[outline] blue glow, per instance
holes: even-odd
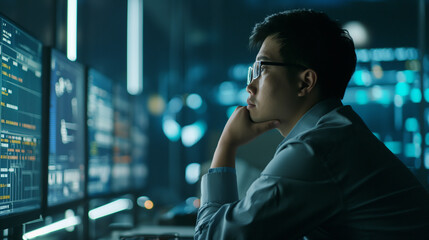
[[[415,48],[376,48],[372,49],[360,49],[356,50],[357,62],[383,61],[387,62],[392,61],[398,60],[396,61],[414,60],[418,59],[418,50]]]
[[[180,112],[183,106],[183,102],[179,97],[175,97],[171,99],[168,104],[168,112],[172,113],[176,113]]]
[[[413,143],[417,144],[421,144],[422,143],[422,139],[421,134],[417,132],[418,133],[414,133],[413,138]]]
[[[403,72],[405,76],[405,79],[407,83],[413,83],[416,79],[416,75],[415,73],[417,72],[409,70],[406,70],[404,71]]]
[[[238,106],[230,106],[232,107],[228,107],[227,110],[227,117],[229,118],[233,113],[237,107]]]
[[[249,66],[251,65],[240,64],[236,64],[229,69],[229,73],[230,77],[234,79],[235,80],[242,81],[246,80]]]
[[[197,182],[198,182],[200,175],[200,171],[201,167],[200,164],[196,163],[191,163],[186,167],[185,174],[185,178],[188,184],[194,184]]]
[[[419,130],[419,127],[418,122],[416,118],[407,118],[405,122],[405,127],[406,131],[413,132],[415,132]]]
[[[180,137],[181,132],[181,128],[179,124],[174,120],[169,118],[164,118],[162,128],[164,133],[170,141],[178,141]]]
[[[364,105],[368,103],[369,102],[369,98],[368,94],[366,90],[357,90],[355,94],[355,96],[357,104]]]
[[[394,103],[395,107],[399,107],[398,108],[402,107],[404,103],[403,98],[402,96],[396,95],[395,95],[394,99]]]
[[[238,100],[239,104],[243,106],[247,106],[247,99],[249,95],[249,94],[246,89],[247,88],[244,88],[240,90],[238,94]]]
[[[390,92],[387,90],[382,89],[380,86],[374,86],[371,90],[371,92],[373,99],[377,102],[381,104],[387,105],[391,103],[392,99],[391,100]]]
[[[376,132],[372,132],[380,141],[381,139],[380,138],[380,134]]]
[[[417,149],[419,146],[419,145],[412,143],[407,143],[405,146],[405,155],[407,158],[411,158],[418,157]]]
[[[385,61],[387,62],[396,60],[395,59],[394,50],[391,48],[373,48],[375,49],[370,49],[371,55],[373,60],[376,61]]]
[[[396,94],[400,95],[401,96],[407,96],[410,92],[410,87],[408,83],[404,82],[401,82],[397,83],[395,88],[396,92]]]
[[[395,56],[398,61],[413,60],[418,59],[418,54],[417,49],[413,48],[396,48],[395,51]]]
[[[421,102],[422,98],[422,95],[420,89],[416,88],[413,88],[410,93],[410,99],[413,103],[417,103]]]
[[[401,142],[397,141],[387,141],[383,143],[385,144],[385,146],[394,154],[400,154],[402,151],[401,147]]]
[[[185,147],[190,147],[197,143],[204,135],[206,131],[207,127],[206,123],[202,121],[198,121],[190,125],[188,125],[182,128],[182,132],[181,136],[182,142]]]
[[[359,86],[368,86],[370,85],[372,80],[371,78],[371,74],[366,70],[359,70],[355,72],[353,76],[355,84]]]
[[[223,82],[219,85],[217,100],[222,105],[229,105],[236,104],[237,90],[234,83],[227,81]]]
[[[190,94],[186,99],[186,103],[188,107],[195,110],[200,108],[202,105],[203,101],[200,95],[193,93],[195,94]]]

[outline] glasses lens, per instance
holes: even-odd
[[[254,63],[253,67],[253,71],[252,75],[253,79],[251,80],[253,80],[259,77],[260,71],[260,62],[258,61]]]
[[[253,75],[252,77],[253,69],[254,68],[250,67],[248,69],[247,81],[247,85],[248,85],[252,82],[253,78],[252,80]]]

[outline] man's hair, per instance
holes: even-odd
[[[342,99],[349,81],[355,70],[356,64],[356,55],[353,41],[347,30],[341,28],[338,23],[332,20],[324,13],[303,9],[298,9],[277,13],[266,17],[264,21],[255,25],[249,40],[250,47],[260,47],[265,39],[269,36],[273,36],[278,40],[281,45],[280,53],[284,61],[300,64],[315,71],[318,77],[318,83],[321,88],[324,97],[337,97]]]

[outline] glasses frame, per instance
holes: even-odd
[[[261,69],[262,65],[282,66],[287,67],[287,66],[291,66],[305,69],[306,67],[302,65],[293,63],[283,63],[279,62],[259,61],[255,61],[253,65],[248,68],[247,83],[247,85],[251,84],[251,82],[259,77],[261,73]]]

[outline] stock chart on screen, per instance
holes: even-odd
[[[0,111],[1,117],[1,150],[0,173],[0,218],[39,209],[41,205],[41,172],[40,144],[41,140],[42,88],[42,44],[38,41],[4,18],[0,17],[1,29],[0,53],[1,57],[1,75],[0,79],[1,91],[0,99],[1,105]]]
[[[78,63],[69,61],[66,56],[52,48],[51,55],[50,96],[49,139],[48,205],[53,206],[84,198],[84,176],[85,156],[84,125],[85,121],[84,116],[84,81],[85,76],[84,67]]]
[[[87,117],[89,150],[88,183],[88,194],[91,196],[107,194],[111,192],[111,174],[113,162],[113,153],[112,149],[114,140],[113,136],[114,126],[114,117],[112,85],[112,80],[93,69],[88,70],[88,86]]]

